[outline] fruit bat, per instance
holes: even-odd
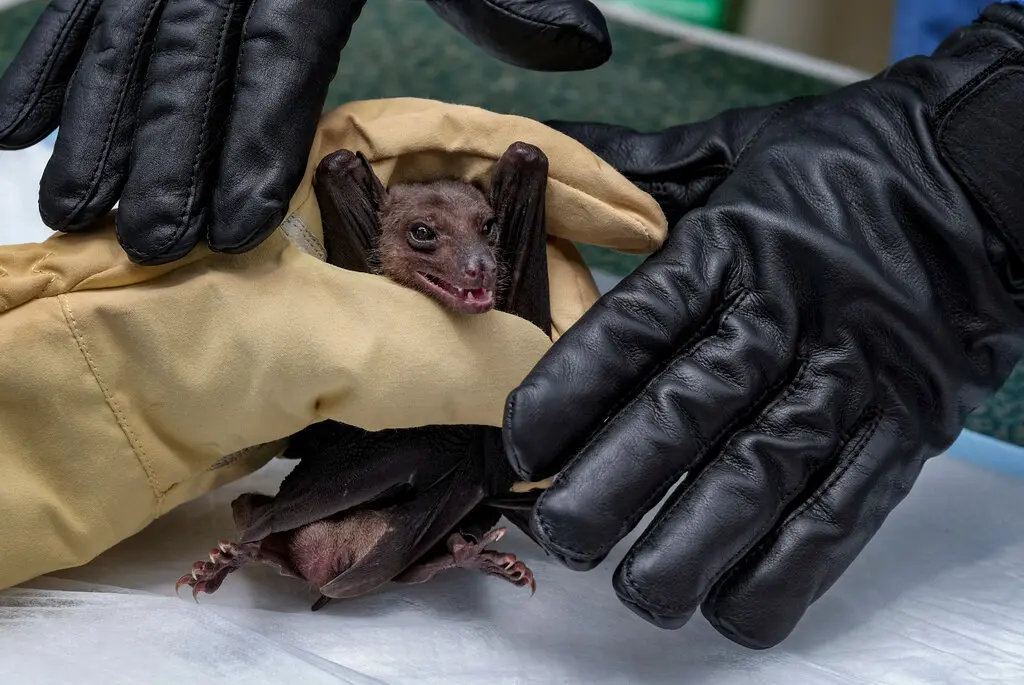
[[[391,582],[420,584],[451,568],[470,569],[536,589],[533,571],[513,555],[486,549],[507,531],[497,526],[502,515],[532,538],[526,517],[538,492],[512,492],[515,478],[505,456],[500,428],[463,425],[368,431],[333,420],[313,424],[291,437],[283,457],[298,460],[274,496],[246,492],[231,503],[237,539],[221,542],[175,585],[190,585],[193,595],[216,592],[229,574],[251,561],[270,565],[285,575],[310,583],[320,592],[313,611],[332,600],[365,595]],[[546,252],[545,203],[548,161],[538,147],[517,141],[495,162],[487,190],[453,179],[384,187],[362,153],[339,149],[319,162],[312,181],[321,211],[327,262],[345,269],[378,274],[430,296],[450,310],[470,315],[495,308],[527,319],[550,336],[551,328]]]

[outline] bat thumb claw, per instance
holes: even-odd
[[[317,611],[325,606],[333,600],[327,596],[321,595],[311,607],[311,611]]]

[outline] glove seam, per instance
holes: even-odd
[[[761,136],[767,127],[783,114],[793,108],[797,103],[802,101],[802,98],[793,98],[781,104],[765,118],[745,143],[737,154],[735,159],[731,166],[732,170],[738,167],[748,151]]]
[[[601,428],[589,437],[568,462],[563,472],[568,472],[572,466],[594,441],[607,429],[615,415],[638,401],[639,394],[680,357],[705,338],[701,336],[712,322],[724,318],[750,294],[745,287],[727,295],[697,326],[695,330],[681,343],[676,346],[672,354],[659,363],[627,392],[603,415]],[[537,480],[542,476],[533,470],[525,468],[520,459],[518,450],[512,450],[512,456],[521,475],[530,480]],[[515,401],[513,397],[506,405],[507,425],[512,426]],[[608,310],[608,305],[600,300],[593,305]],[[633,273],[636,278],[647,277],[641,269]],[[561,474],[554,474],[554,479],[558,478]]]
[[[704,319],[696,328],[665,360],[658,364],[620,400],[605,415],[601,429],[591,437],[575,456],[580,456],[609,425],[616,415],[639,401],[640,394],[649,387],[651,383],[684,355],[689,353],[708,338],[706,334],[709,327],[717,321],[719,328],[730,315],[752,295],[746,287],[742,287],[726,296]],[[648,278],[645,272],[638,271],[638,277]]]
[[[232,91],[226,121],[230,122],[235,120],[235,114],[237,103],[238,81],[241,74],[247,47],[249,43],[246,39],[248,26],[254,7],[259,0],[253,0],[246,10],[246,14],[239,31],[241,37],[240,40],[239,53],[232,79]]]
[[[692,463],[675,470],[660,487],[654,490],[631,517],[619,527],[614,545],[600,547],[596,553],[589,553],[564,543],[556,541],[543,517],[538,515],[538,522],[548,540],[561,550],[570,552],[574,559],[587,562],[605,556],[621,537],[633,529],[649,508],[685,473],[693,467]],[[707,328],[707,324],[718,319],[719,325],[752,294],[747,288],[740,288],[738,297],[721,313],[722,305],[729,301],[727,297],[667,363],[660,364],[654,372],[638,387],[645,388],[682,354],[695,348],[709,337],[705,336],[691,346],[690,342]],[[611,424],[610,418],[602,426],[577,453],[566,468],[555,476],[552,486],[538,497],[536,508],[539,514],[544,500],[557,484],[558,480],[569,475],[582,454]],[[711,439],[703,440],[694,463],[699,462],[716,443],[737,424],[748,417],[749,408],[716,433]],[[802,365],[796,375],[784,377],[780,382],[771,385],[756,398],[750,407],[755,407],[770,394],[787,384],[793,385],[802,372]],[[641,393],[636,393],[619,408],[609,414],[612,418],[623,409],[638,401]],[[658,526],[657,522],[647,532],[646,537]],[[782,399],[778,397],[772,404]]]
[[[963,106],[966,95],[977,87],[977,85],[1005,66],[1008,62],[1019,61],[1024,54],[1024,50],[1018,47],[1009,49],[981,71],[959,87],[942,101],[934,110],[933,119],[942,120],[939,124],[940,132],[944,130],[946,121],[949,115]]]
[[[835,484],[857,461],[863,450],[879,427],[884,414],[880,408],[876,406],[865,415],[866,422],[861,422],[862,430],[857,425],[845,435],[836,450],[837,455],[841,454],[849,448],[851,440],[859,436],[858,443],[839,468],[835,469],[821,486],[815,490],[814,494],[794,509],[772,533],[764,537],[744,555],[738,555],[730,561],[726,572],[717,580],[704,603],[708,606],[714,606],[732,579],[761,560],[766,549],[776,542],[795,520],[820,501]],[[708,618],[716,629],[723,628],[721,618],[716,609],[710,609]],[[735,563],[740,556],[744,558]]]
[[[232,90],[227,115],[225,119],[228,123],[235,121],[235,114],[237,105],[238,83],[242,70],[246,51],[249,43],[246,39],[249,22],[256,4],[259,0],[252,0],[246,10],[245,17],[239,30],[240,38],[239,52],[232,78]],[[232,251],[237,250],[253,238],[251,237],[239,239],[236,244],[230,246],[222,245],[220,251]],[[308,194],[299,206],[303,207],[312,194],[312,183],[307,190]],[[209,243],[211,239],[209,226],[207,229],[207,242]],[[285,221],[287,217],[281,223]]]
[[[156,10],[161,6],[160,0],[150,0],[150,4],[145,21],[135,37],[135,42],[132,49],[132,58],[129,63],[129,67],[123,75],[120,85],[117,99],[108,118],[103,146],[96,160],[87,189],[59,226],[53,227],[59,229],[67,226],[95,194],[101,174],[101,169],[107,161],[113,141],[116,126],[115,121],[123,110],[126,96],[131,78],[136,69],[143,40],[156,14]],[[115,224],[115,234],[117,229]]]
[[[673,502],[644,533],[637,541],[623,560],[623,582],[635,597],[656,610],[676,613],[673,608],[659,602],[650,601],[638,587],[633,578],[630,561],[636,556],[635,550],[639,549],[653,534],[659,530],[685,499],[687,493],[695,487],[722,459],[730,442],[735,438],[735,433],[721,445],[716,456],[704,466],[694,479],[683,486],[682,491],[676,495]],[[781,387],[786,386],[784,391],[758,411],[754,427],[758,426],[763,421],[766,414],[790,397],[805,377],[810,367],[809,358],[797,358],[798,366],[795,372],[765,390],[751,405],[748,410],[740,414],[716,436],[715,442],[748,416],[751,409],[756,407],[770,394]],[[786,499],[805,486],[809,474],[804,481],[783,493],[780,499]],[[748,550],[741,550],[723,565],[727,570],[740,557],[746,554]],[[758,535],[771,526],[771,522],[759,528]],[[718,579],[709,582],[708,586],[713,587]]]
[[[60,305],[66,324],[96,383],[107,405],[144,472],[156,501],[157,511],[162,506],[165,492],[156,475],[151,461],[136,433],[131,427],[127,417],[99,372],[97,363],[90,351],[83,332],[73,313],[66,294],[58,294],[56,297]]]
[[[45,83],[48,79],[54,63],[62,52],[63,48],[84,10],[93,0],[79,0],[72,12],[72,17],[67,20],[45,61],[43,67],[37,74],[32,87],[25,95],[19,106],[18,110],[9,125],[0,131],[0,138],[6,137],[23,122],[26,114],[37,101]]]
[[[170,245],[179,241],[188,228],[189,220],[200,183],[199,169],[209,137],[209,126],[203,126],[197,145],[192,167],[192,180],[188,196],[176,221],[174,230],[163,240],[153,245],[150,249],[139,255],[141,257],[158,256]],[[224,11],[219,29],[218,43],[215,59],[208,82],[203,108],[203,121],[208,123],[218,71],[219,61],[223,54],[229,19],[239,6],[233,1]],[[147,75],[145,91],[149,84]],[[244,51],[244,42],[240,52]],[[235,101],[232,94],[232,103]]]

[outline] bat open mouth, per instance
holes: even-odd
[[[416,273],[428,288],[453,304],[458,309],[474,313],[480,313],[490,310],[494,305],[493,290],[486,288],[467,289],[458,287],[432,274],[420,271]]]

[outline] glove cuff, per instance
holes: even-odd
[[[959,53],[971,61],[978,60],[978,52],[988,55],[988,64],[980,63],[981,70],[938,105],[934,111],[935,134],[938,152],[975,204],[980,218],[991,230],[987,240],[989,256],[1007,290],[1020,307],[1024,309],[1024,7],[1014,4],[997,3],[986,8],[974,24],[951,35],[935,52],[939,59]]]

